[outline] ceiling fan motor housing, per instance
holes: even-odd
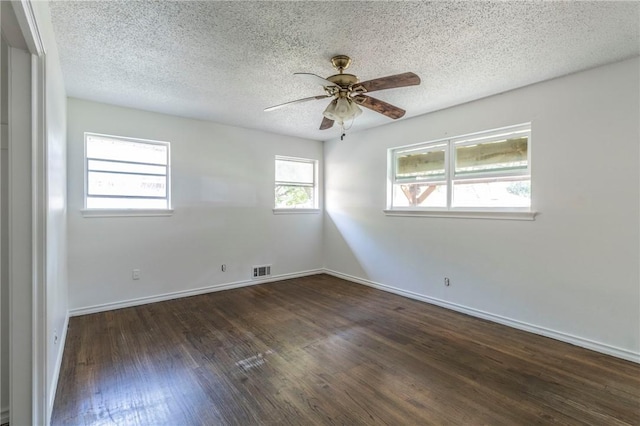
[[[355,84],[359,82],[359,79],[355,75],[349,74],[337,74],[329,77],[326,79],[342,87],[347,87]]]

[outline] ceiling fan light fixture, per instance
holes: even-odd
[[[349,119],[353,119],[361,114],[362,112],[361,108],[350,99],[345,97],[340,97],[333,100],[327,107],[323,113],[325,117],[338,123],[342,124]]]

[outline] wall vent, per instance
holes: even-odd
[[[271,265],[262,265],[258,266],[253,266],[252,278],[255,279],[267,276],[271,276]]]

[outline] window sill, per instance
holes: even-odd
[[[172,216],[175,211],[172,209],[83,209],[81,212],[82,216],[86,218],[122,217],[149,217]]]
[[[322,211],[319,209],[291,209],[281,208],[275,209],[275,207],[273,210],[273,214],[279,215],[280,214],[318,214]]]
[[[525,211],[457,211],[409,210],[404,210],[395,209],[391,210],[383,210],[386,216],[423,217],[450,218],[482,219],[503,220],[514,220],[533,221],[539,212]]]

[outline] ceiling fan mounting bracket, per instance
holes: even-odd
[[[352,59],[345,55],[335,55],[331,60],[332,66],[340,73],[341,73],[351,65]]]

